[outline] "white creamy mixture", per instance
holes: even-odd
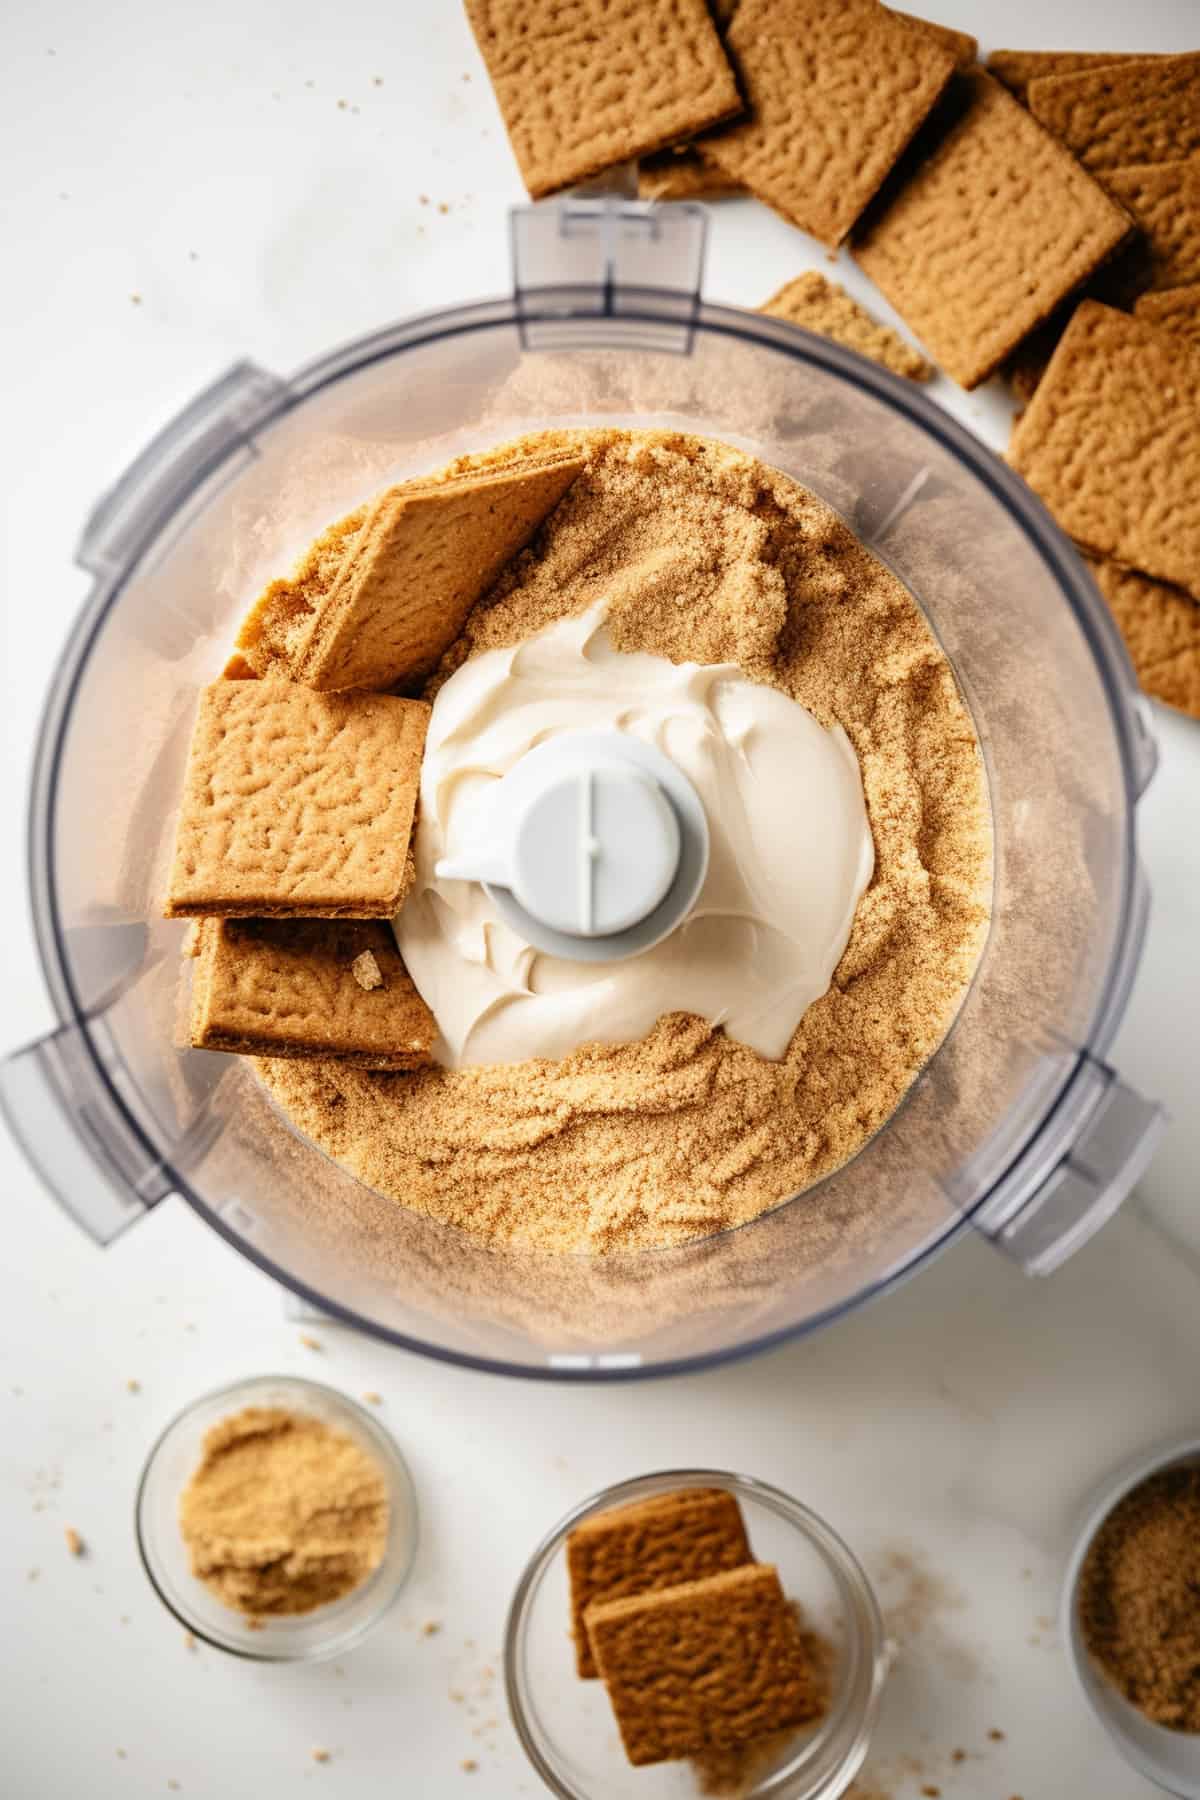
[[[749,681],[735,665],[674,664],[656,655],[615,651],[599,604],[510,648],[490,651],[467,662],[445,683],[434,704],[422,770],[414,888],[394,925],[401,954],[440,1028],[437,1059],[448,1067],[562,1057],[585,1042],[620,1043],[639,1039],[667,1012],[695,1013],[768,1058],[781,1058],[805,1009],[828,989],[875,862],[857,759],[843,729],[825,730],[803,707],[772,688]],[[653,949],[614,964],[567,960],[535,950],[503,922],[481,883],[436,877],[438,860],[463,854],[486,821],[488,792],[532,747],[559,734],[613,729],[627,732],[662,750],[687,775],[704,805],[710,832],[710,862],[698,902],[685,922]]]

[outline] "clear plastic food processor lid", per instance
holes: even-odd
[[[520,210],[513,216],[514,286],[509,296],[415,319],[345,347],[286,380],[240,363],[167,427],[95,509],[77,553],[94,586],[68,644],[45,714],[31,802],[31,875],[37,932],[60,1028],[3,1065],[0,1093],[10,1123],[54,1195],[103,1242],[173,1193],[280,1281],[333,1314],[400,1344],[501,1371],[591,1377],[670,1370],[736,1355],[821,1323],[905,1273],[969,1223],[1035,1273],[1051,1269],[1112,1212],[1147,1162],[1162,1121],[1105,1063],[1139,954],[1147,897],[1135,850],[1135,805],[1155,762],[1124,650],[1082,564],[1035,499],[994,457],[912,387],[824,339],[700,298],[704,214],[581,197]],[[246,602],[328,524],[383,486],[532,430],[595,425],[674,428],[732,444],[815,491],[915,596],[954,670],[986,763],[995,852],[991,924],[981,960],[952,1030],[884,1127],[838,1172],[741,1227],[665,1249],[564,1256],[491,1246],[371,1190],[294,1129],[241,1059],[186,1048],[177,1017],[182,924],[161,918],[161,879],[200,687],[217,677]],[[598,745],[575,766],[557,759],[506,794],[502,824],[460,876],[487,884],[523,929],[592,940],[671,931],[703,877],[704,833],[664,772]],[[636,838],[636,888],[580,876],[612,847],[614,817]]]

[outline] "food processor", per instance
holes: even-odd
[[[586,1380],[710,1365],[816,1327],[910,1273],[962,1231],[974,1227],[1034,1274],[1052,1270],[1110,1215],[1146,1166],[1163,1123],[1159,1108],[1134,1094],[1104,1060],[1129,994],[1144,931],[1148,893],[1135,851],[1135,806],[1156,764],[1144,708],[1115,628],[1081,561],[1032,494],[977,441],[910,385],[822,337],[701,298],[705,212],[581,194],[513,212],[513,292],[394,325],[330,353],[286,380],[239,362],[168,425],[96,506],[77,551],[94,586],[69,640],[46,707],[33,777],[29,851],[37,940],[60,1025],[0,1068],[0,1099],[12,1129],[54,1196],[102,1244],[173,1194],[308,1304],[392,1343],[493,1371]],[[985,756],[995,834],[995,901],[986,951],[951,1032],[890,1120],[844,1168],[741,1228],[675,1248],[591,1258],[495,1249],[374,1194],[296,1133],[240,1059],[189,1049],[180,1022],[182,925],[159,916],[170,839],[199,687],[217,677],[246,604],[329,523],[384,485],[535,429],[605,425],[670,427],[729,441],[815,490],[916,595],[956,672]]]

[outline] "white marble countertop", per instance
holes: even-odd
[[[1075,1696],[1052,1623],[1072,1520],[1093,1483],[1132,1451],[1200,1427],[1200,1224],[1193,1205],[1200,1154],[1200,991],[1195,957],[1200,729],[1156,710],[1163,764],[1139,815],[1156,904],[1142,973],[1114,1057],[1129,1081],[1171,1106],[1175,1124],[1134,1202],[1057,1277],[1031,1283],[979,1241],[965,1240],[908,1286],[814,1339],[717,1373],[662,1383],[581,1391],[498,1381],[404,1355],[329,1328],[306,1350],[274,1287],[172,1201],[106,1254],[62,1218],[7,1140],[0,1142],[0,1178],[10,1234],[0,1312],[0,1505],[4,1506],[3,1791],[18,1800],[182,1794],[228,1800],[312,1791],[343,1800],[483,1793],[498,1800],[538,1790],[504,1715],[496,1653],[509,1593],[531,1544],[568,1505],[611,1480],[674,1463],[742,1468],[796,1493],[835,1523],[869,1566],[901,1648],[870,1765],[876,1790],[907,1800],[931,1784],[952,1800],[1131,1800],[1151,1791],[1118,1760]],[[0,486],[6,518],[3,686],[4,1049],[52,1024],[19,879],[25,784],[42,693],[86,583],[70,560],[78,528],[96,494],[163,420],[238,354],[284,372],[326,347],[407,312],[504,289],[506,206],[522,194],[478,58],[456,2],[212,0],[206,7],[23,0],[6,18],[0,123],[7,358]],[[375,1388],[418,1482],[424,1529],[415,1578],[392,1618],[341,1666],[257,1668],[185,1644],[140,1573],[130,1524],[134,1483],[151,1439],[183,1402],[220,1382],[273,1367],[318,1375],[356,1394]],[[1195,0],[945,0],[939,14],[992,43],[1165,50],[1197,47]],[[751,305],[823,253],[748,201],[722,206],[713,226],[707,294]],[[943,380],[935,395],[997,446],[1008,412],[998,393],[963,396]],[[88,1554],[67,1555],[64,1527],[79,1529]]]

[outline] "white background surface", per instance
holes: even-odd
[[[665,1384],[571,1392],[463,1374],[324,1329],[322,1352],[303,1349],[273,1287],[184,1211],[168,1204],[109,1254],[98,1253],[58,1214],[7,1141],[0,1148],[6,1240],[0,1329],[0,1583],[3,1591],[0,1792],[17,1800],[182,1794],[219,1800],[313,1792],[348,1800],[535,1792],[503,1713],[496,1656],[507,1598],[529,1547],[569,1504],[608,1481],[674,1462],[738,1466],[796,1492],[832,1520],[869,1564],[903,1647],[872,1764],[880,1788],[905,1800],[931,1782],[952,1800],[1131,1800],[1150,1791],[1117,1760],[1073,1693],[1051,1621],[1072,1518],[1091,1485],[1131,1450],[1200,1428],[1200,1224],[1195,1207],[1200,1009],[1195,956],[1200,728],[1157,710],[1164,765],[1140,813],[1156,905],[1147,956],[1115,1057],[1128,1079],[1171,1105],[1176,1122],[1137,1200],[1052,1283],[1030,1284],[982,1244],[966,1241],[905,1289],[814,1340],[724,1372]],[[203,7],[18,0],[7,8],[0,71],[0,306],[5,342],[0,486],[5,512],[3,1048],[51,1026],[20,882],[25,781],[41,696],[85,585],[70,556],[89,503],[154,429],[238,354],[284,373],[324,348],[404,313],[504,289],[506,205],[522,194],[479,59],[454,0],[211,1]],[[318,1374],[354,1393],[375,1388],[417,1479],[425,1526],[415,1581],[390,1621],[340,1667],[257,1669],[185,1644],[140,1575],[130,1527],[134,1484],[149,1442],[179,1405],[216,1383],[272,1367]],[[944,0],[938,13],[994,46],[1195,49],[1200,22],[1193,0]],[[823,253],[764,209],[745,201],[717,209],[706,289],[715,300],[754,304]],[[964,396],[940,381],[937,396],[999,446],[1007,413],[997,395]],[[84,1560],[66,1555],[66,1524],[88,1540]]]

